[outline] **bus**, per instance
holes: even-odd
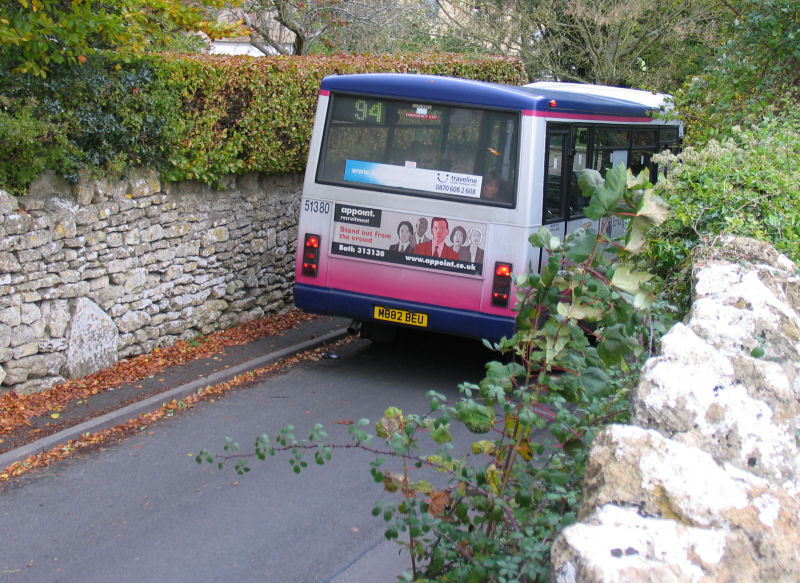
[[[578,171],[588,167],[603,172],[622,162],[636,173],[649,168],[654,183],[657,169],[651,161],[652,154],[678,146],[682,127],[658,114],[666,107],[666,96],[639,90],[560,82],[540,82],[518,87],[456,78],[413,74],[328,75],[321,83],[303,187],[299,218],[294,293],[295,305],[308,312],[352,318],[365,338],[389,340],[398,326],[495,341],[515,333],[513,274],[539,269],[543,253],[529,244],[528,237],[543,225],[562,238],[587,221],[581,212],[587,203],[578,189]]]

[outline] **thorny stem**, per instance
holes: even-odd
[[[412,570],[412,575],[415,580],[417,576],[417,568],[416,563],[414,537],[410,528],[409,531],[409,553],[411,558]],[[402,454],[404,483],[409,484],[408,467],[408,454]]]

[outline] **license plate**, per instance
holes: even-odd
[[[414,312],[381,306],[374,306],[374,319],[421,327],[427,327],[428,315],[424,313]]]

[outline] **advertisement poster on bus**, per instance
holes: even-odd
[[[487,224],[453,219],[446,217],[395,212],[377,208],[340,204],[336,204],[334,214],[334,230],[330,254],[470,275],[481,275],[483,270],[484,246]]]

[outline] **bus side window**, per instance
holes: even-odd
[[[570,217],[574,217],[582,215],[583,209],[589,204],[589,200],[583,196],[578,184],[578,180],[580,171],[588,167],[589,161],[589,140],[590,132],[588,127],[577,127],[573,129],[571,153],[572,161],[572,167],[570,175],[569,192],[569,213]]]
[[[344,179],[345,166],[348,159],[353,159],[374,162],[382,162],[387,140],[388,132],[385,128],[366,128],[357,126],[341,124],[331,124],[327,138],[326,147],[326,154],[318,170],[318,177],[325,180],[340,181]]]
[[[621,163],[628,166],[628,153],[630,149],[630,129],[598,128],[595,132],[593,148],[593,157],[592,168],[597,169],[604,177],[608,170]]]
[[[445,150],[442,158],[447,161],[447,167],[440,169],[461,173],[471,174],[475,173],[475,158],[479,140],[481,123],[483,118],[483,112],[464,109],[454,109],[449,117],[449,124],[445,127],[446,133],[444,138],[445,144]]]
[[[517,153],[516,120],[509,114],[502,114],[494,113],[489,120],[485,146],[481,150],[483,159],[478,162],[482,169],[484,184],[495,182],[497,191],[494,196],[486,196],[483,191],[481,198],[493,200],[507,205],[513,203],[513,186],[515,182]]]
[[[564,215],[562,202],[563,182],[564,149],[566,134],[553,132],[548,134],[545,184],[544,221],[548,222],[563,219]]]
[[[632,144],[631,157],[629,162],[629,166],[633,174],[637,176],[644,170],[649,170],[649,178],[651,182],[655,182],[656,176],[655,168],[651,163],[652,154],[657,151],[658,135],[657,130],[651,129],[634,129],[632,133]]]

